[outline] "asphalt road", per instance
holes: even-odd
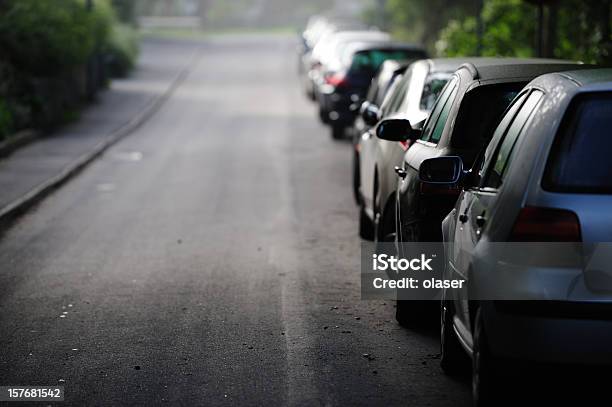
[[[297,80],[293,38],[250,36],[209,40],[201,44],[201,56],[183,83],[154,117],[12,226],[0,239],[0,385],[64,385],[68,405],[176,404],[181,405],[361,405],[458,406],[470,404],[469,387],[465,380],[452,380],[442,374],[438,365],[438,335],[435,327],[416,330],[401,329],[395,322],[393,302],[360,300],[357,212],[351,195],[350,143],[331,141],[327,131],[316,119],[315,107],[302,96]]]

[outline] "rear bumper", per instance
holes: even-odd
[[[596,365],[612,365],[612,314],[608,314],[608,318],[602,318],[601,309],[598,304],[582,303],[539,301],[491,301],[482,306],[491,352],[498,357],[548,363]]]
[[[323,86],[319,90],[319,102],[321,109],[325,111],[328,115],[330,124],[331,123],[344,126],[349,126],[353,124],[358,112],[355,110],[351,110],[351,106],[359,101],[361,97],[358,93],[341,93],[334,90],[330,87]]]

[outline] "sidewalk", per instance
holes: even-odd
[[[196,43],[171,40],[161,40],[145,39],[142,44],[139,62],[137,67],[129,78],[112,81],[111,88],[100,93],[96,102],[84,109],[78,121],[60,129],[54,133],[36,140],[5,158],[0,160],[0,221],[24,210],[47,192],[63,182],[102,152],[111,144],[128,134],[153,114],[186,73],[197,49]]]

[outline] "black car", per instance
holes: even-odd
[[[398,182],[395,205],[396,221],[384,223],[396,229],[388,232],[399,242],[437,242],[442,240],[441,223],[444,218],[453,208],[460,192],[458,188],[436,188],[422,182],[419,177],[420,164],[426,159],[443,156],[459,156],[469,169],[479,151],[486,146],[503,113],[513,99],[527,83],[536,77],[546,73],[571,70],[580,66],[575,63],[557,60],[484,58],[462,65],[455,73],[442,92],[421,132],[410,130],[409,122],[402,125],[401,120],[383,121],[377,126],[377,136],[383,139],[397,141],[410,139],[414,142],[405,155],[403,165],[397,168]],[[410,309],[409,301],[397,301],[396,318],[402,324],[409,324],[423,314]]]
[[[387,42],[379,43],[367,43],[353,42],[344,50],[342,55],[337,55],[332,67],[321,79],[322,83],[318,84],[318,100],[320,107],[328,116],[327,121],[332,129],[331,133],[333,138],[343,138],[346,128],[352,125],[358,112],[351,108],[352,105],[365,99],[369,87],[373,78],[384,61],[389,60],[413,61],[419,59],[426,58],[427,54],[421,47],[411,45]]]

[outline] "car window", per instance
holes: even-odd
[[[519,136],[529,118],[530,118],[543,95],[542,91],[534,90],[527,98],[509,128],[495,155],[495,160],[493,161],[484,184],[485,188],[498,189],[502,184],[508,167],[513,158],[514,147]]]
[[[475,166],[478,170],[478,178],[481,179],[484,175],[484,170],[489,164],[495,151],[515,116],[518,110],[522,105],[527,96],[528,93],[523,93],[514,100],[507,110],[506,114],[505,114],[494,132],[490,142],[479,159]]]
[[[390,105],[394,99],[394,96],[399,85],[401,79],[401,75],[395,75],[389,83],[386,90],[384,92],[381,92],[382,100],[380,104],[380,108],[382,112],[383,116],[386,116]]]
[[[350,72],[375,72],[382,64],[385,60],[413,60],[422,58],[424,55],[422,51],[418,51],[398,49],[371,49],[373,50],[360,51],[354,54],[350,63]]]
[[[380,73],[379,75],[375,77],[372,81],[367,93],[366,100],[372,103],[376,103],[378,96],[381,81],[382,81]]]
[[[393,87],[394,83],[397,79],[397,75],[386,75],[385,79],[380,83],[374,103],[380,107],[382,104],[389,91]]]
[[[398,84],[394,91],[392,98],[388,106],[387,111],[389,113],[393,113],[398,111],[401,105],[407,91],[412,73],[412,70],[408,70],[402,78],[402,79]]]
[[[395,77],[395,75],[382,67],[381,68],[378,73],[373,80],[369,91],[367,100],[377,105],[377,106],[381,106],[384,97],[392,83]]]
[[[450,73],[445,73],[440,72],[431,74],[426,78],[421,97],[419,104],[420,109],[424,111],[430,111],[434,104],[437,98],[450,78]]]
[[[455,89],[458,81],[455,76],[446,86],[443,90],[442,93],[437,101],[434,105],[433,110],[426,123],[421,138],[424,142],[429,140],[432,132],[437,121],[440,116],[441,112],[449,98],[451,94]]]
[[[598,95],[588,95],[577,98],[572,104],[561,125],[549,157],[543,183],[543,188],[554,191],[581,193],[612,193],[612,166],[609,161],[612,156],[612,138],[609,133],[612,126],[612,92]]]
[[[434,128],[430,138],[428,141],[436,143],[440,140],[448,118],[448,116],[458,90],[456,86],[455,86],[450,96],[445,103],[440,115]]]
[[[476,153],[490,141],[492,135],[504,112],[525,85],[524,81],[513,83],[501,83],[479,86],[466,93],[461,103],[457,116],[456,122],[451,141],[452,147],[466,151],[464,159],[470,167]]]

